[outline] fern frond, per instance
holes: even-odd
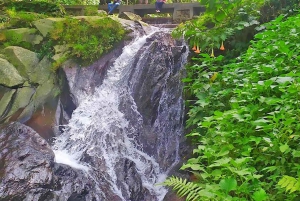
[[[200,194],[200,190],[203,188],[201,187],[195,183],[191,182],[189,182],[185,179],[180,178],[172,176],[172,177],[167,178],[162,184],[162,185],[172,187],[175,192],[176,190],[177,195],[181,197],[186,196],[186,201],[196,201],[200,199],[201,195]]]
[[[291,193],[296,191],[300,191],[300,182],[298,177],[297,179],[295,178],[290,176],[284,175],[280,180],[278,183],[278,184],[281,188],[285,188],[286,192],[287,192]]]

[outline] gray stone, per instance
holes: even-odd
[[[10,87],[21,85],[24,83],[24,80],[13,65],[6,60],[1,58],[0,59],[0,67],[1,65],[0,72],[0,84],[5,86]]]
[[[3,32],[5,36],[7,41],[11,40],[15,40],[13,41],[18,43],[23,42],[28,42],[32,44],[33,45],[39,44],[43,39],[43,37],[37,34],[36,35],[37,29],[29,28],[19,28],[17,29],[8,29]]]
[[[29,74],[29,77],[30,81],[36,83],[41,84],[45,83],[48,79],[55,76],[53,71],[51,70],[52,64],[47,57],[44,57],[37,65],[34,69],[35,69],[34,71]]]
[[[10,91],[6,92],[3,96],[0,101],[0,118],[3,114],[4,116],[4,112],[6,111],[6,108],[8,108],[9,104],[12,100],[12,98],[14,94],[16,91],[16,89],[11,89]]]
[[[20,115],[19,114],[18,120],[21,122],[25,122],[30,119],[30,118],[35,111],[41,107],[49,100],[53,100],[59,93],[60,92],[58,87],[55,84],[53,79],[48,79],[42,84],[37,87],[35,92],[32,97],[31,101],[26,106]]]
[[[8,114],[3,117],[6,121],[14,114],[15,114],[18,110],[23,109],[30,103],[32,96],[33,95],[35,90],[32,88],[26,87],[22,87],[24,88],[18,88],[16,94],[16,95],[13,100],[12,100],[10,104],[11,104],[11,108],[9,110]],[[1,122],[1,118],[0,120]]]
[[[21,76],[26,78],[29,79],[30,75],[30,74],[34,72],[36,67],[39,62],[39,61],[37,53],[31,51],[17,46],[10,46],[6,48],[5,48],[3,52],[7,57],[9,62],[14,65],[16,69],[17,69]]]
[[[63,18],[44,18],[46,19],[41,19],[33,22],[33,23],[35,26],[40,32],[43,36],[44,37],[46,37],[49,32],[54,29],[54,27],[55,23],[61,21],[66,20]]]
[[[129,20],[137,21],[141,21],[142,19],[140,16],[135,14],[131,12],[122,12],[119,16],[119,18],[121,18]]]

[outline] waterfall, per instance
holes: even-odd
[[[144,201],[162,201],[167,191],[164,187],[155,185],[163,181],[172,167],[178,163],[178,157],[179,137],[182,133],[182,124],[179,130],[174,130],[175,136],[174,144],[167,146],[175,146],[177,150],[171,163],[171,167],[163,169],[158,161],[154,156],[144,151],[147,148],[141,143],[143,127],[143,116],[139,110],[132,93],[134,89],[132,82],[128,79],[134,77],[132,71],[137,65],[137,54],[143,46],[146,50],[151,43],[147,46],[147,40],[162,30],[155,29],[150,34],[142,36],[138,36],[128,45],[123,48],[123,52],[109,69],[102,85],[98,86],[93,94],[87,95],[73,112],[72,117],[61,135],[56,138],[52,147],[55,154],[55,162],[67,165],[83,173],[86,179],[93,182],[95,192],[93,196],[96,200],[113,201],[111,197],[109,198],[105,191],[111,192],[119,198],[114,200],[136,200],[132,194],[138,188],[149,197]],[[163,91],[159,106],[159,110],[163,110],[161,117],[166,117],[170,116],[168,108],[162,108],[168,98]],[[161,118],[157,118],[153,124],[155,129],[162,127],[154,132],[161,132],[167,135],[168,126],[163,127],[160,122]],[[182,117],[182,108],[177,115],[172,113],[174,121],[180,122]],[[154,151],[161,155],[162,142],[157,142],[158,149]],[[177,107],[183,107],[182,100],[180,97],[177,101]],[[139,57],[147,56],[147,51],[144,51]],[[168,137],[161,137],[161,140],[165,139]],[[134,175],[134,179],[128,178]],[[126,170],[126,174],[121,172]],[[138,201],[142,201],[140,197]]]

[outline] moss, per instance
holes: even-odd
[[[99,17],[88,17],[66,18],[64,21],[58,22],[54,25],[54,29],[50,32],[50,36],[52,40],[56,41],[57,44],[61,45],[68,44],[70,51],[69,58],[75,59],[83,65],[87,65],[91,63],[97,59],[102,55],[106,53],[112,49],[114,45],[123,39],[126,33],[125,29],[124,29],[120,23],[108,17]],[[54,67],[56,70],[57,66]]]

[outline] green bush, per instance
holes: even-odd
[[[265,31],[255,35],[255,39],[245,54],[226,65],[221,66],[222,56],[215,58],[205,54],[200,54],[201,58],[194,58],[196,62],[201,64],[189,66],[188,71],[193,71],[193,76],[185,79],[188,89],[196,99],[189,111],[188,125],[195,129],[188,135],[196,140],[199,146],[193,151],[195,155],[180,169],[190,170],[198,178],[196,182],[198,189],[194,185],[193,190],[181,187],[188,185],[179,179],[170,178],[164,184],[184,190],[185,195],[192,197],[200,196],[200,200],[257,201],[272,200],[295,200],[296,194],[284,192],[285,188],[290,192],[298,190],[297,179],[291,179],[287,182],[280,179],[285,175],[291,176],[289,178],[298,178],[300,171],[300,150],[299,146],[300,140],[299,114],[300,110],[300,45],[300,14],[287,18],[282,15],[272,22],[264,25]],[[203,71],[203,66],[208,66],[211,72]],[[294,186],[285,186],[289,183]]]
[[[90,6],[85,6],[84,13],[85,16],[97,16],[98,14],[98,7],[97,5],[94,5]]]

